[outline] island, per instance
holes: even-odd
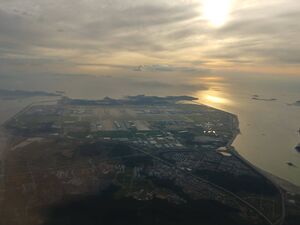
[[[53,93],[42,91],[36,91],[20,90],[2,89],[0,89],[0,99],[9,100],[19,99],[22,98],[41,97],[56,97],[61,96],[62,93]]]
[[[300,143],[298,143],[298,144],[295,148],[300,154]]]
[[[66,225],[93,224],[115,225],[120,224],[129,225],[213,225],[218,224],[227,225],[275,225],[283,224],[285,213],[284,195],[281,189],[253,166],[239,155],[231,145],[239,131],[238,118],[232,114],[203,105],[194,103],[195,98],[187,96],[174,96],[162,97],[138,95],[119,99],[105,98],[101,100],[72,99],[64,97],[55,103],[42,103],[32,104],[21,111],[4,124],[4,131],[9,137],[9,144],[4,154],[5,160],[0,161],[0,217],[3,224],[12,225]]]
[[[289,105],[300,106],[300,100],[297,101]]]
[[[253,101],[254,100],[263,101],[277,101],[277,99],[275,98],[263,98],[258,95],[256,95],[256,94],[252,96]]]

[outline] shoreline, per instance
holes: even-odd
[[[282,213],[280,218],[274,223],[272,224],[276,225],[280,225],[284,223],[286,211],[285,208],[285,195],[284,191],[288,191],[278,182],[278,179],[274,179],[276,176],[272,175],[273,180],[269,174],[269,173],[265,172],[259,168],[254,165],[246,159],[240,155],[236,149],[232,145],[237,136],[240,134],[238,116],[234,114],[230,114],[233,116],[232,127],[233,131],[233,136],[231,140],[227,143],[226,147],[231,154],[235,157],[244,163],[252,169],[253,171],[261,176],[275,186],[281,197],[281,207]]]
[[[240,136],[239,121],[238,116],[234,114],[232,114],[232,115],[234,119],[233,124],[234,122],[234,127],[238,129],[234,129],[234,134],[232,138],[228,143],[226,146],[236,154],[239,155],[237,156],[247,162],[247,164],[248,164],[253,167],[261,173],[265,175],[272,180],[275,180],[282,184],[286,183],[284,184],[287,186],[291,186],[296,192],[300,193],[300,186],[296,185],[289,181],[275,175],[260,168],[256,166],[252,163],[239,154],[238,150],[233,146],[232,145],[237,137],[239,134]]]

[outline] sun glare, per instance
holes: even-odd
[[[215,90],[215,88],[210,88],[207,90],[203,90],[199,91],[194,94],[198,99],[197,103],[203,104],[216,108],[224,110],[226,110],[228,106],[233,105],[234,105],[234,102],[229,98],[232,98],[228,94],[225,88],[219,87],[220,90]]]
[[[205,99],[212,103],[216,103],[223,104],[227,102],[227,100],[223,98],[216,96],[208,95],[204,96],[207,98]]]
[[[219,26],[223,25],[227,21],[229,16],[232,3],[232,0],[206,0],[204,1],[203,10],[203,14],[204,18],[208,20],[211,24],[215,26]]]

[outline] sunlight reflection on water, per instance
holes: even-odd
[[[234,102],[229,94],[228,90],[226,90],[226,88],[216,84],[215,82],[213,83],[208,82],[207,85],[211,85],[208,90],[203,90],[196,93],[195,96],[196,98],[197,96],[198,100],[197,102],[203,104],[216,108],[223,110],[225,110],[229,107],[227,106],[231,106],[235,103]]]

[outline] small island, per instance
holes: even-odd
[[[300,100],[297,101],[289,105],[299,106],[300,108]]]
[[[300,154],[300,142],[295,148]]]
[[[253,101],[254,100],[263,101],[277,101],[277,99],[275,98],[262,98],[258,95],[256,94],[252,96]]]

